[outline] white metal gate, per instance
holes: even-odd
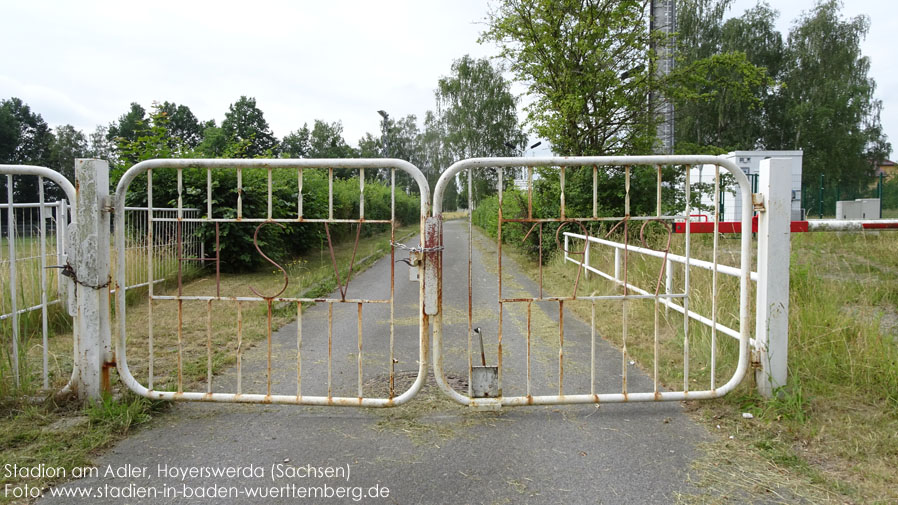
[[[483,345],[475,351],[474,332],[476,307],[484,302],[483,298],[472,301],[483,287],[472,278],[473,228],[469,215],[467,252],[455,250],[452,242],[439,239],[445,250],[436,261],[445,263],[447,257],[468,256],[467,329],[457,329],[450,335],[444,322],[445,276],[440,276],[440,306],[434,318],[434,375],[442,391],[461,404],[487,408],[524,405],[648,401],[670,401],[713,398],[726,394],[741,382],[749,367],[749,312],[751,191],[747,178],[735,164],[721,158],[706,156],[642,156],[634,157],[503,158],[468,159],[455,164],[443,173],[434,191],[434,228],[442,226],[442,202],[445,190],[461,174],[467,174],[468,208],[472,208],[472,173],[493,172],[498,182],[499,206],[497,216],[498,237],[495,244],[498,296],[485,302],[497,305],[498,319],[495,350],[495,386],[492,394],[475,394],[473,385],[478,381],[476,361],[487,364]],[[705,322],[711,327],[710,385],[696,388],[689,376],[690,316],[682,320],[683,388],[677,391],[666,390],[659,382],[659,314],[661,307],[679,302],[688,314],[696,297],[690,286],[691,239],[688,225],[685,240],[683,284],[677,289],[661,290],[661,277],[647,289],[638,288],[628,278],[627,261],[631,254],[632,228],[639,227],[640,237],[651,222],[668,233],[667,245],[660,253],[665,259],[670,251],[670,235],[674,222],[693,220],[690,167],[697,165],[714,165],[716,177],[713,195],[720,195],[721,173],[729,173],[742,190],[742,230],[738,250],[738,319],[735,333],[738,343],[738,359],[731,377],[723,385],[715,382],[717,362],[719,244],[718,234],[714,234],[711,265],[712,277],[711,315]],[[523,226],[524,237],[539,236],[539,284],[529,293],[526,289],[510,295],[503,288],[503,228]],[[654,305],[654,359],[650,373],[653,385],[649,390],[636,390],[628,381],[633,363],[627,349],[629,326],[628,308],[631,304],[648,302]],[[620,291],[613,294],[580,293],[578,289],[582,275],[588,275],[590,248],[598,255],[587,228],[604,224],[612,231],[623,232],[623,242],[615,254],[624,261],[622,271],[618,262],[612,282]],[[531,348],[535,341],[532,315],[542,304],[558,307],[553,352],[557,349],[556,390],[555,394],[535,394],[532,369],[536,364]],[[621,306],[620,382],[616,385],[596,384],[597,355],[596,305],[613,303]],[[542,279],[543,227],[555,228],[554,238],[566,256],[580,255],[572,294],[545,294]],[[570,387],[571,370],[565,375],[566,364],[573,357],[565,353],[565,304],[584,303],[592,304],[591,335],[567,335],[569,346],[575,338],[588,341],[588,357],[579,371],[589,379],[580,381],[577,391]],[[565,200],[565,176],[575,170],[591,172],[592,186],[591,212],[574,216]],[[559,190],[558,215],[534,216],[534,170],[538,166],[537,179],[557,178]],[[450,341],[466,348],[468,388],[453,388],[446,379],[444,346]],[[621,180],[622,207],[612,217],[600,212],[605,207],[597,195],[598,178],[614,170]],[[655,211],[639,216],[631,213],[632,180],[638,170],[645,179],[654,180]],[[518,199],[527,198],[527,205],[520,204],[520,215],[503,216],[505,170],[526,168],[526,179],[519,179]],[[503,319],[513,310],[526,315],[526,330],[520,328],[520,341],[511,341],[502,335],[509,330]],[[519,394],[509,395],[503,391],[508,385],[505,375],[509,366],[517,366],[519,381],[526,381]],[[663,214],[662,199],[671,194],[683,200],[682,211]],[[562,246],[560,232],[567,226],[582,238],[579,249],[570,244],[567,232]],[[665,179],[663,167],[678,166],[683,180]],[[520,363],[509,364],[506,357],[511,346],[518,345]],[[713,211],[715,227],[719,226],[719,203]]]
[[[124,383],[138,393],[156,399],[389,407],[409,401],[424,385],[431,344],[437,385],[461,404],[487,408],[518,405],[702,399],[725,395],[741,381],[751,364],[757,366],[758,390],[768,397],[785,384],[788,304],[788,264],[789,238],[788,193],[780,159],[762,163],[760,191],[752,196],[746,177],[728,160],[707,156],[648,156],[642,157],[524,158],[471,159],[456,163],[442,175],[434,191],[433,215],[426,180],[419,170],[403,160],[150,160],[134,166],[123,176],[114,195],[108,195],[108,164],[101,160],[75,160],[76,186],[49,168],[0,165],[0,175],[42,177],[58,184],[70,201],[71,218],[63,238],[68,244],[55,262],[59,268],[74,324],[74,367],[68,389],[82,398],[96,398],[109,387],[109,370],[116,366]],[[187,264],[221,265],[220,244],[190,252],[184,236],[199,230],[218,239],[218,228],[238,224],[263,226],[318,225],[323,257],[325,235],[339,291],[333,299],[280,293],[198,293],[181,291],[182,267]],[[395,231],[396,172],[407,174],[406,185],[416,184],[421,198],[416,217],[411,207],[407,221],[418,221],[419,240],[406,246],[392,235],[389,294],[364,298],[348,288],[362,225],[388,225]],[[441,201],[448,184],[467,170],[469,187],[473,172],[492,171],[499,186],[499,204],[492,218],[499,236],[486,254],[496,271],[472,274],[473,230],[469,217],[467,239],[458,224],[443,222]],[[503,281],[502,239],[515,230],[542,253],[543,231],[553,230],[562,261],[577,265],[570,270],[573,292],[543,293],[541,260],[537,283],[522,287]],[[236,385],[227,375],[213,377],[211,338],[182,333],[182,304],[202,304],[208,321],[214,311],[236,316],[232,335],[223,335],[236,357]],[[241,307],[268,307],[266,357],[260,391],[242,387]],[[126,288],[147,289],[148,300],[136,297],[148,315],[149,370],[143,383],[129,370]],[[167,351],[177,355],[177,379],[166,385],[153,382],[153,307],[175,307],[169,320],[178,339]],[[722,240],[717,201],[712,216],[693,216],[696,190],[718,195],[723,184],[739,184],[743,213],[741,223],[727,223],[727,231],[740,233],[739,241]],[[621,310],[618,358],[602,359],[603,338],[616,335],[598,327],[594,314],[585,332],[572,320],[565,329],[565,309],[576,304],[591,305],[593,314],[610,306]],[[414,315],[403,319],[406,334],[395,338],[395,248],[410,249],[407,261],[419,283],[404,283],[416,303],[405,305]],[[365,170],[381,170],[381,180],[389,177],[390,219],[365,214]],[[671,391],[659,382],[658,345],[669,345],[672,338],[682,346],[682,388]],[[334,171],[358,175],[358,215],[334,215]],[[342,280],[330,242],[330,229],[339,226],[355,227],[356,245]],[[296,343],[276,348],[272,345],[272,310],[282,310],[296,307]],[[303,171],[317,171],[319,184],[327,184],[327,202],[322,215],[304,212]],[[303,389],[309,345],[326,343],[326,376],[312,377],[312,386],[327,384],[326,394]],[[372,330],[362,320],[389,308],[389,351],[372,352]],[[178,289],[155,290],[160,249],[165,249],[177,271]],[[303,341],[303,302],[324,306],[327,325]],[[690,347],[697,338],[709,338],[706,372],[699,384],[691,373]],[[609,174],[619,178],[618,212],[598,197],[596,180]],[[199,345],[205,343],[208,366],[185,371],[181,358],[182,344]],[[655,353],[641,354],[649,376],[633,371],[627,344],[637,345],[639,335],[654,345]],[[486,350],[475,351],[473,341],[477,310],[486,310],[484,300],[498,308],[486,316]],[[661,262],[655,278],[641,280],[628,269],[636,254]],[[713,189],[690,182],[690,166],[716,166]],[[751,212],[758,212],[758,273],[750,272]],[[488,391],[475,390],[476,373],[484,371],[487,353],[497,361]],[[294,385],[272,376],[272,357],[291,360]],[[681,329],[658,333],[661,309],[683,314]],[[633,327],[629,312],[640,303],[651,307],[655,322]],[[296,180],[293,198],[271,192],[274,174]],[[749,285],[757,280],[755,339],[749,338]],[[338,391],[331,389],[341,351],[352,364]],[[379,359],[389,391],[362,381]],[[606,278],[613,290],[584,293],[581,288],[590,275]],[[44,310],[51,303],[46,280],[40,281],[45,299],[33,307],[14,307],[4,324],[26,309]],[[128,194],[145,204],[146,218],[126,219]],[[555,198],[555,214],[533,214],[533,198],[548,199]],[[154,178],[168,191],[160,206],[174,205],[173,212],[154,208]],[[537,336],[554,345],[551,359],[530,352]],[[110,215],[115,214],[115,276],[110,277]],[[593,198],[589,205],[564,200],[583,191],[591,177]],[[506,174],[516,169],[528,174],[516,181],[517,191],[505,194]],[[597,370],[617,361],[619,380],[598,379]],[[396,370],[395,342],[406,345],[402,359],[414,368]],[[670,229],[684,230],[681,254],[671,248]],[[110,294],[116,295],[117,337],[113,351]],[[694,226],[713,231],[713,243],[689,236]],[[334,336],[332,325],[349,323],[351,337]],[[447,304],[447,297],[467,296],[467,310]],[[136,272],[129,272],[125,255],[142,255]],[[14,334],[6,344],[12,360],[20,350]],[[265,255],[254,237],[257,253],[285,275],[284,269]],[[507,214],[508,197],[520,203],[516,216]],[[254,173],[255,188],[247,192],[242,176]],[[146,190],[129,191],[130,184],[144,176]],[[631,197],[641,191],[641,209],[631,212]],[[651,225],[656,239],[650,247],[642,235]],[[566,178],[581,186],[566,195]],[[205,379],[204,390],[185,390]],[[539,385],[550,366],[553,379]],[[691,280],[705,274],[706,287]],[[707,261],[692,254],[697,244]],[[345,196],[348,186],[345,178],[338,185]],[[46,263],[50,254],[42,250],[38,259]],[[433,318],[433,342],[426,336]],[[509,324],[519,320],[518,336]]]
[[[127,279],[125,207],[130,185],[139,177],[146,177],[147,225],[142,229],[147,235],[146,263],[148,298],[148,379],[144,385],[129,371],[126,314],[129,309],[123,289],[115,293],[119,325],[116,346],[117,369],[124,383],[136,393],[153,399],[378,407],[401,405],[414,397],[425,382],[428,359],[428,319],[423,309],[426,281],[418,284],[417,367],[413,382],[404,392],[395,392],[394,325],[395,235],[392,240],[389,281],[389,296],[367,299],[348,296],[355,251],[346,278],[341,278],[331,242],[331,225],[356,226],[356,248],[363,225],[387,225],[395,232],[397,221],[395,213],[396,171],[408,174],[417,186],[420,196],[420,222],[422,226],[430,211],[430,192],[424,175],[413,165],[398,159],[331,159],[325,160],[206,159],[202,160],[152,160],[139,163],[127,171],[119,182],[113,201],[115,220],[115,248],[117,253],[116,284],[125,285]],[[316,298],[284,295],[288,280],[286,270],[264,254],[258,243],[259,230],[266,226],[304,225],[323,226],[339,290],[339,298]],[[206,333],[208,357],[204,391],[185,390],[182,348],[185,342],[182,306],[186,303],[205,303],[209,321],[213,311],[231,311],[235,313],[233,346],[237,363],[236,384],[218,384],[212,373],[212,330],[210,321]],[[279,293],[263,294],[250,286],[253,296],[224,293],[220,290],[221,228],[229,224],[255,224],[254,243],[259,254],[284,275],[284,287]],[[389,392],[379,396],[367,396],[362,379],[367,347],[365,336],[371,333],[362,323],[364,306],[389,306],[389,356]],[[333,311],[347,306],[356,308],[358,321],[357,346],[353,359],[357,365],[357,394],[353,396],[334,394],[332,388],[334,357]],[[261,392],[245,392],[242,358],[245,350],[241,341],[242,311],[253,304],[267,305],[267,367]],[[177,313],[177,381],[167,387],[155,383],[153,365],[155,352],[153,328],[155,307],[160,304],[176,304]],[[159,223],[174,223],[178,253],[177,291],[161,294],[154,289],[154,231]],[[308,395],[303,389],[304,364],[309,360],[304,353],[311,340],[317,340],[321,346],[326,337],[327,394]],[[365,204],[366,171],[382,170],[389,174],[391,201],[390,217],[366,217]],[[358,175],[359,209],[357,217],[341,217],[334,214],[334,171],[342,169]],[[328,185],[326,215],[310,216],[304,211],[303,174],[313,170],[326,171]],[[294,306],[297,325],[295,344],[291,349],[272,348],[272,310],[275,305]],[[188,262],[211,263],[215,268],[215,289],[203,294],[190,294],[183,291],[181,264]],[[198,257],[185,257],[182,251],[183,227],[189,223],[205,226],[215,237],[215,250]],[[324,304],[328,309],[327,335],[303,335],[303,303]],[[290,394],[275,392],[278,380],[272,376],[272,358],[285,353],[293,356],[295,384]],[[176,215],[160,216],[154,213],[154,184],[176,184]],[[262,171],[267,182],[265,205],[255,205],[251,211],[243,182],[246,175]],[[283,212],[284,202],[272,196],[273,177],[291,176],[296,182],[292,211]],[[187,194],[203,195],[205,215],[190,217],[183,211]],[[220,187],[217,173],[236,175],[236,188]],[[236,189],[236,201],[220,203],[221,195]],[[194,183],[192,188],[185,184],[185,174],[192,172]],[[197,188],[197,172],[204,184]]]

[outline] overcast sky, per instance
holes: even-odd
[[[345,139],[354,146],[365,132],[378,133],[380,119],[376,111],[383,108],[393,116],[417,115],[422,120],[425,111],[434,108],[433,92],[439,78],[448,74],[453,60],[467,54],[480,58],[496,54],[496,47],[476,43],[488,8],[482,0],[352,1],[165,1],[142,2],[82,0],[61,2],[0,0],[0,17],[6,21],[0,33],[0,98],[20,97],[52,126],[70,123],[87,133],[120,117],[134,100],[148,109],[153,101],[170,101],[189,106],[200,120],[214,119],[220,124],[228,107],[241,95],[254,96],[278,138],[316,119],[343,122]],[[888,0],[852,0],[842,9],[845,15],[869,14],[873,24],[863,48],[872,61],[872,74],[878,85],[877,96],[884,101],[883,122],[891,141],[898,143],[898,69],[887,53],[897,41],[898,13]],[[780,26],[785,35],[799,13],[813,6],[813,0],[770,2],[781,11]],[[735,0],[734,16],[755,4],[754,0]]]

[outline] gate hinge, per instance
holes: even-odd
[[[101,204],[101,211],[107,213],[113,213],[115,209],[113,203],[111,196],[105,196]]]
[[[750,367],[754,370],[758,370],[762,368],[761,364],[760,353],[757,349],[750,351]]]
[[[765,212],[766,208],[764,200],[764,195],[761,193],[752,193],[752,202],[754,210],[758,212]]]

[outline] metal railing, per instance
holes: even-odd
[[[586,271],[596,274],[623,287],[624,283],[621,274],[622,259],[626,254],[633,253],[663,259],[665,263],[664,274],[665,295],[659,295],[659,301],[668,309],[673,309],[681,314],[687,314],[691,318],[709,327],[714,326],[716,330],[738,340],[741,336],[738,331],[691,310],[687,310],[672,299],[682,297],[674,292],[674,264],[688,265],[689,267],[701,269],[737,278],[741,275],[740,269],[730,266],[687,257],[646,248],[570,232],[564,232],[565,242],[563,258],[565,262],[573,262]],[[611,247],[614,251],[614,270],[611,275],[590,264],[591,244],[595,244]],[[587,241],[581,261],[569,254],[569,239]],[[654,297],[651,292],[627,282],[626,289],[645,296]],[[751,271],[750,276],[751,281],[757,281],[757,272]],[[750,342],[753,348],[756,341],[752,338]],[[713,296],[718,296],[716,289]]]
[[[33,328],[23,328],[21,318],[30,312],[40,311],[41,384],[44,389],[49,388],[50,378],[49,351],[49,308],[60,302],[60,296],[65,287],[58,270],[48,267],[65,264],[68,215],[65,201],[48,203],[45,199],[45,181],[57,185],[69,199],[74,197],[74,187],[62,175],[48,168],[17,165],[0,165],[0,174],[6,174],[6,203],[0,206],[0,213],[5,219],[5,227],[0,242],[5,242],[6,259],[0,249],[0,278],[5,286],[0,293],[0,333],[3,337],[3,349],[0,353],[9,367],[0,364],[0,368],[11,375],[13,387],[17,389],[23,385],[23,374],[32,374],[28,363],[28,349],[32,348],[28,336],[38,332]],[[15,202],[15,179],[23,177],[37,177],[38,203]],[[53,240],[48,237],[50,231],[56,232]],[[9,378],[0,376],[4,382]],[[48,253],[48,243],[52,249]]]
[[[50,347],[52,308],[67,300],[66,291],[72,289],[70,299],[73,304],[74,286],[66,282],[68,271],[67,233],[71,220],[69,204],[67,200],[28,202],[14,202],[15,182],[12,174],[7,174],[6,199],[14,203],[0,203],[0,281],[0,334],[7,343],[2,354],[7,354],[13,385],[18,388],[22,383],[22,372],[34,370],[29,364],[26,349],[40,347],[40,386],[45,390],[51,387]],[[152,250],[157,258],[154,277],[156,284],[175,274],[177,264],[174,223],[156,223],[156,237],[169,237],[169,243],[158,242]],[[126,257],[138,256],[145,259],[149,247],[145,240],[147,227],[147,208],[127,206],[125,223],[126,233]],[[189,223],[184,227],[184,252],[188,257],[202,257],[202,242],[197,235],[197,223]],[[125,285],[125,290],[146,286],[149,276],[145,270],[138,268],[132,270]],[[43,200],[45,189],[44,179],[47,175],[18,174],[15,178],[38,177],[39,199]],[[177,208],[155,208],[153,212],[165,218],[177,214]],[[182,209],[186,216],[199,216],[199,209]],[[41,343],[35,346],[25,340],[39,334]],[[40,312],[39,317],[26,317],[30,313]]]
[[[125,259],[131,263],[125,285],[126,289],[146,287],[151,279],[158,284],[175,275],[178,269],[178,238],[177,222],[178,208],[158,207],[152,209],[154,231],[151,235],[148,231],[148,226],[151,221],[149,208],[143,207],[125,207]],[[205,258],[204,242],[199,234],[201,224],[197,219],[201,217],[200,208],[185,208],[181,210],[183,217],[193,220],[183,222],[181,232],[183,257],[192,258]],[[145,259],[151,252],[154,256],[152,276],[147,270],[148,264]],[[155,242],[151,247],[147,237],[152,237]]]
[[[96,398],[108,383],[110,367],[116,366],[125,385],[139,394],[155,399],[383,407],[401,405],[415,396],[424,383],[429,362],[428,327],[433,318],[433,368],[438,386],[456,402],[482,408],[543,404],[655,401],[714,398],[733,390],[748,371],[750,343],[755,346],[760,367],[758,387],[767,395],[785,382],[788,300],[788,262],[775,260],[789,255],[788,194],[781,194],[783,170],[772,170],[779,160],[763,161],[758,194],[750,194],[744,174],[726,159],[707,156],[646,156],[642,157],[514,158],[468,159],[455,164],[443,173],[435,189],[431,216],[430,192],[423,174],[408,162],[392,159],[318,160],[151,160],[137,164],[122,176],[109,208],[108,164],[100,160],[75,160],[79,191],[59,174],[46,168],[0,165],[0,173],[7,176],[8,199],[14,212],[7,212],[7,229],[13,230],[9,243],[16,241],[12,176],[35,176],[56,182],[72,204],[69,223],[57,223],[57,232],[66,224],[60,281],[71,296],[67,308],[73,314],[74,366],[69,387],[83,398]],[[444,244],[441,207],[443,192],[459,173],[467,170],[469,189],[476,170],[497,170],[499,190],[497,256],[498,354],[498,397],[476,397],[472,394],[473,234],[470,218],[468,224],[467,394],[449,384],[444,368],[443,260],[454,244]],[[339,291],[336,298],[271,295],[242,296],[220,292],[218,267],[214,294],[192,294],[183,291],[183,262],[211,261],[220,266],[219,227],[252,222],[258,231],[267,224],[315,224],[325,231]],[[408,262],[419,272],[415,381],[403,392],[395,394],[394,326],[395,234],[391,251],[390,296],[369,299],[347,297],[355,252],[344,283],[336,264],[329,227],[337,222],[356,227],[356,251],[362,224],[389,224],[395,231],[395,170],[409,174],[419,186],[421,237]],[[543,291],[541,260],[538,285],[530,295],[520,296],[503,290],[502,228],[510,223],[526,227],[538,238],[541,257],[543,227],[579,226],[584,244],[595,243],[589,232],[604,226],[624,232],[624,247],[614,246],[622,266],[613,277],[623,294],[578,293],[579,278],[593,266],[582,254],[572,295],[550,296]],[[743,190],[739,270],[719,264],[719,233],[714,233],[710,263],[692,259],[691,226],[685,226],[683,255],[670,253],[670,226],[677,221],[691,222],[689,166],[696,164],[714,165],[717,186],[722,170],[729,171]],[[128,331],[125,289],[115,290],[118,327],[113,351],[109,297],[114,288],[145,285],[148,291],[149,379],[145,386],[130,373],[127,350]],[[531,379],[531,311],[538,304],[557,304],[557,394],[533,394]],[[652,387],[638,392],[628,382],[628,305],[638,300],[652,301],[655,318]],[[596,333],[595,303],[614,302],[622,307],[621,389],[603,393],[596,388],[596,350],[601,336]],[[717,296],[711,297],[711,316],[690,317],[690,269],[710,267],[713,293],[718,291],[718,276],[738,274],[738,325],[729,328],[717,322]],[[565,303],[585,303],[593,305],[588,359],[589,379],[585,388],[565,389],[566,352],[564,323]],[[389,394],[371,396],[363,381],[363,358],[372,356],[362,321],[363,308],[389,306]],[[242,391],[241,308],[260,305],[267,310],[265,393]],[[308,359],[303,338],[303,302],[327,305],[326,396],[303,393],[303,361]],[[275,393],[272,366],[272,304],[296,306],[295,391],[289,394]],[[683,388],[677,392],[664,389],[658,377],[659,308],[676,305],[683,309]],[[185,390],[182,329],[183,304],[204,304],[207,316],[206,349],[208,361],[205,390]],[[214,306],[236,311],[236,391],[218,392],[231,386],[213,381],[210,325]],[[334,358],[331,344],[347,344],[334,333],[334,311],[341,306],[357,311],[358,330],[351,354],[357,367],[357,394],[341,396],[332,392]],[[153,380],[153,306],[176,308],[177,384],[161,390]],[[526,315],[525,395],[503,395],[503,320],[517,309]],[[661,292],[661,273],[654,290],[639,288],[628,276],[627,259],[630,252],[662,259],[664,269],[681,262],[685,267],[683,287],[671,285]],[[690,323],[695,318],[711,327],[711,385],[694,391],[689,381]],[[391,219],[373,219],[365,214],[365,169],[388,169],[390,178]],[[565,170],[588,170],[593,177],[592,215],[572,216],[566,211]],[[359,197],[358,218],[334,215],[334,170],[358,170]],[[503,216],[503,170],[510,167],[527,169],[527,208],[524,216]],[[600,170],[616,170],[623,178],[623,210],[619,216],[599,216],[596,183]],[[303,170],[327,171],[326,218],[304,215]],[[540,177],[557,177],[560,192],[557,218],[534,215],[534,167],[542,167]],[[657,173],[654,212],[636,216],[631,211],[631,177],[635,170]],[[157,262],[170,241],[157,238],[174,233],[178,288],[176,294],[156,293]],[[749,335],[751,209],[759,211],[756,331],[754,342]],[[660,251],[630,246],[627,233],[632,223],[654,223],[668,229],[668,246]],[[738,337],[738,355],[731,378],[722,385],[716,383],[716,333]],[[177,205],[169,216],[153,207],[153,171],[176,175]],[[296,198],[293,216],[274,211],[273,174],[281,170],[294,174]],[[243,173],[249,169],[267,172],[266,205],[244,207]],[[129,211],[124,205],[130,184],[146,175],[147,207],[144,226],[139,216],[129,224]],[[184,204],[186,169],[205,173],[205,213]],[[212,192],[213,173],[236,173],[235,202],[225,205]],[[215,251],[194,251],[184,238],[193,224],[215,232]],[[21,348],[16,329],[19,305],[12,305],[9,318],[12,336],[4,345],[18,373]],[[47,201],[39,203],[39,260],[47,264]],[[662,196],[672,192],[685,203],[681,210],[662,213]],[[109,242],[114,231],[115,283],[110,277]],[[665,179],[663,166],[680,167],[683,179]],[[16,263],[18,248],[7,243],[8,266]],[[257,252],[286,276],[286,270],[263,254],[255,239]],[[45,312],[51,301],[45,288],[39,308]],[[9,267],[9,285],[17,284],[18,269]],[[41,286],[46,286],[48,265],[41,264]],[[141,257],[140,266],[128,261],[129,254]],[[718,231],[720,215],[715,213],[712,226]],[[566,256],[578,255],[565,244]],[[203,188],[189,188],[194,198]]]

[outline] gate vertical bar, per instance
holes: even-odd
[[[39,228],[40,238],[40,260],[41,310],[42,332],[42,384],[44,389],[49,388],[48,355],[48,310],[47,277],[46,224],[46,217],[44,186],[44,181],[43,177],[39,177],[39,214],[40,224]]]
[[[154,387],[154,359],[153,304],[155,277],[154,238],[154,231],[153,194],[152,190],[153,180],[153,173],[152,169],[148,169],[146,174],[147,176],[147,186],[146,245],[147,260],[146,264],[148,288],[147,304],[148,322],[148,387],[151,391]]]
[[[68,215],[67,202],[65,199],[59,201],[54,209],[55,221],[56,259],[55,264],[60,265],[65,264],[66,239]],[[65,285],[60,278],[60,276],[57,276],[57,297],[61,299],[64,297],[64,291]]]
[[[108,387],[109,364],[112,360],[109,318],[109,279],[110,213],[106,210],[109,192],[109,176],[108,163],[102,160],[88,159],[76,159],[75,166],[77,196],[76,243],[72,244],[77,250],[74,265],[77,294],[77,315],[75,324],[79,328],[75,345],[75,365],[78,371],[75,390],[80,399],[99,400],[102,387]]]
[[[7,233],[9,268],[9,274],[11,309],[12,339],[11,343],[15,385],[18,389],[20,385],[19,354],[19,335],[18,318],[17,295],[17,275],[16,257],[14,205],[13,176],[7,174],[7,200],[9,205],[7,209]]]
[[[758,228],[756,340],[760,353],[761,369],[756,372],[756,381],[759,392],[766,397],[772,397],[778,389],[786,384],[787,374],[790,244],[790,170],[788,160],[775,158],[761,161],[759,190],[763,196],[764,210],[759,213]]]

